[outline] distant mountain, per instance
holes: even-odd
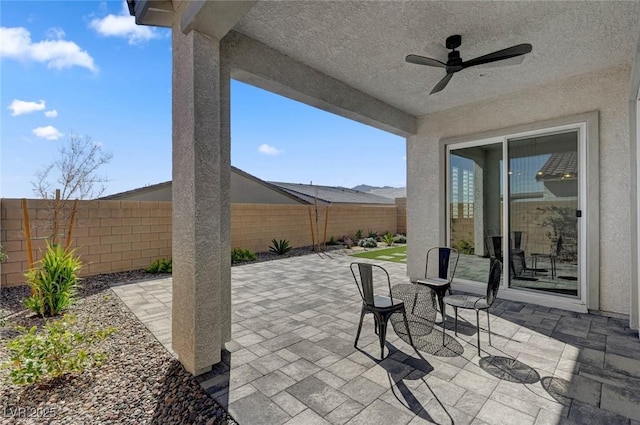
[[[394,189],[393,187],[387,186],[381,187],[362,184],[354,187],[351,189],[363,192],[370,192],[371,190],[378,189]]]
[[[380,187],[367,185],[359,185],[352,188],[353,190],[357,190],[363,192],[369,193],[384,197],[393,199],[406,197],[406,187],[397,188],[389,186]]]

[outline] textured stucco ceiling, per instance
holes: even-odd
[[[460,1],[365,2],[347,1],[264,1],[256,4],[236,26],[236,30],[379,99],[415,115],[420,115],[506,94],[524,88],[611,66],[632,63],[637,40],[640,11],[640,2],[606,1],[602,2],[580,1],[557,2],[553,1],[464,2]],[[445,37],[453,34],[462,34],[461,57],[466,60],[521,43],[532,43],[533,51],[518,65],[485,68],[475,67],[458,72],[443,92],[429,96],[430,90],[445,74],[443,69],[405,63],[405,55],[412,53],[446,61]]]

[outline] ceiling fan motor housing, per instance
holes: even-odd
[[[451,36],[447,37],[446,42],[445,44],[447,49],[455,49],[461,46],[461,36],[459,35],[453,35]]]
[[[447,73],[457,72],[463,69],[462,64],[462,60],[460,57],[460,52],[453,49],[448,55],[448,60],[446,66]]]

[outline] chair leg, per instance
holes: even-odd
[[[386,337],[387,325],[387,321],[382,318],[378,318],[379,324],[379,337],[381,349],[381,359],[384,359],[384,349]]]
[[[489,346],[492,346],[491,341],[491,336],[490,323],[490,319],[489,310],[486,310],[487,314],[488,327],[488,331],[489,339],[488,337],[489,342]]]
[[[409,336],[410,345],[415,348],[411,334],[409,327],[408,321],[407,319],[406,312],[404,309],[402,310],[404,322],[407,332],[408,338]]]
[[[481,356],[480,345],[480,334],[479,315],[479,310],[476,310],[477,326],[477,340],[478,354],[479,358]]]
[[[363,309],[362,309],[358,328],[355,341],[354,344],[354,348],[357,348],[357,343],[360,335],[363,322],[363,319],[365,314],[365,310]]]
[[[376,335],[379,335],[379,320],[378,316],[374,314],[374,330]]]
[[[458,313],[457,306],[454,306],[455,317],[454,328],[454,332],[456,336],[458,336],[457,331],[458,317]]]
[[[417,292],[414,296],[413,305],[412,304],[411,314],[414,314],[414,311],[416,306],[417,300],[417,295],[418,297]]]
[[[445,305],[443,305],[442,316],[442,324],[443,342],[443,346],[445,346],[445,336],[446,324],[446,320]]]

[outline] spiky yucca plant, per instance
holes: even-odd
[[[47,249],[38,265],[24,273],[32,290],[32,296],[24,300],[25,306],[36,313],[45,316],[54,316],[67,309],[72,302],[77,290],[78,282],[77,275],[83,265],[74,250],[66,250],[60,245],[47,244]]]

